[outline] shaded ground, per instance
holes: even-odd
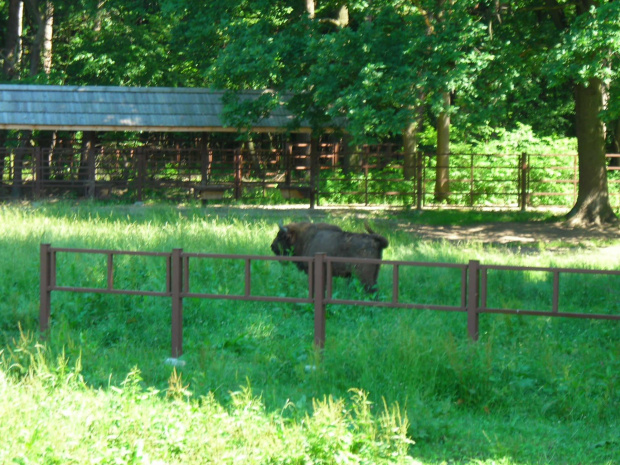
[[[486,244],[524,246],[540,244],[567,246],[591,246],[598,247],[613,246],[620,249],[620,226],[611,226],[604,228],[572,228],[562,221],[506,221],[506,218],[515,218],[515,212],[499,212],[489,211],[480,213],[482,220],[470,221],[471,224],[463,223],[462,218],[467,219],[468,212],[458,211],[449,212],[447,217],[454,220],[453,224],[445,224],[450,221],[444,217],[441,224],[429,224],[429,217],[419,223],[412,212],[405,213],[401,208],[352,206],[344,207],[319,207],[311,210],[306,206],[294,206],[288,205],[266,206],[247,205],[243,206],[209,205],[204,209],[205,215],[246,217],[273,220],[274,226],[281,221],[332,221],[336,218],[342,219],[353,218],[360,220],[368,219],[378,233],[384,233],[389,230],[407,232],[421,239],[455,242],[476,242]],[[129,207],[115,207],[116,211],[126,209],[134,214],[144,208],[140,203]],[[439,215],[431,210],[425,210],[424,215]],[[556,212],[558,218],[561,213]]]
[[[611,241],[620,240],[620,228],[593,229],[571,228],[561,223],[533,222],[521,223],[509,222],[507,223],[491,223],[471,225],[451,225],[439,226],[435,225],[409,224],[401,226],[421,237],[436,240],[459,241],[472,241],[493,244],[520,244],[549,243],[560,242],[573,245],[588,244],[594,241]]]
[[[342,218],[353,217],[361,219],[369,218],[378,231],[393,228],[411,233],[420,238],[434,240],[456,242],[471,241],[489,244],[516,245],[533,245],[537,243],[562,243],[566,245],[590,245],[620,241],[620,227],[612,226],[605,228],[572,228],[561,222],[538,221],[512,222],[501,221],[501,213],[487,212],[487,217],[492,218],[497,215],[499,221],[485,222],[477,222],[473,224],[419,224],[410,217],[404,218],[400,209],[393,209],[394,216],[390,218],[390,213],[386,216],[386,209],[379,207],[320,207],[311,211],[306,207],[292,207],[288,206],[264,207],[215,207],[214,210],[220,214],[233,213],[237,215],[242,214],[262,216],[274,216],[274,222],[284,213],[294,221],[327,221],[338,217]]]

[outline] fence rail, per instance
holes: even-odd
[[[171,301],[171,356],[176,359],[183,354],[183,302],[185,298],[217,299],[293,303],[306,303],[314,305],[314,345],[319,348],[324,348],[326,336],[325,313],[327,305],[352,305],[408,309],[423,309],[467,313],[467,333],[474,342],[479,336],[479,315],[485,313],[499,313],[519,315],[541,315],[551,317],[564,317],[613,320],[620,321],[620,314],[597,314],[564,312],[560,310],[560,275],[574,273],[596,275],[620,276],[620,271],[537,267],[522,267],[483,265],[474,259],[465,264],[458,264],[329,257],[320,252],[313,257],[299,257],[186,253],[181,249],[174,249],[170,252],[146,252],[69,248],[55,248],[48,244],[40,244],[40,331],[45,334],[50,328],[51,306],[51,292],[71,292],[169,297]],[[553,274],[552,311],[493,308],[487,306],[489,293],[488,272],[494,270],[504,270],[526,272],[548,272]],[[458,305],[437,305],[402,301],[399,291],[402,276],[400,272],[403,267],[442,268],[460,270],[460,300]],[[335,298],[333,292],[332,263],[352,263],[377,264],[392,268],[392,282],[391,297],[389,301]],[[252,286],[252,265],[254,261],[299,262],[308,264],[308,295],[299,297],[288,297],[254,294]],[[198,259],[209,260],[223,259],[243,261],[244,265],[243,280],[243,293],[193,292],[190,280],[190,261]],[[122,256],[164,257],[166,272],[165,289],[161,291],[120,289],[114,283],[115,257]],[[105,287],[90,287],[59,285],[57,281],[58,264],[57,255],[62,253],[102,255],[106,257],[105,276]]]
[[[278,149],[255,149],[160,148],[154,147],[120,148],[103,147],[86,151],[69,148],[51,150],[39,147],[0,148],[0,198],[39,198],[47,196],[75,195],[89,197],[107,197],[122,196],[140,200],[148,196],[175,198],[200,197],[204,199],[225,198],[239,200],[254,200],[267,197],[283,202],[296,198],[313,205],[321,199],[334,203],[343,202],[371,204],[396,201],[421,208],[439,203],[447,198],[452,205],[470,206],[487,205],[527,208],[534,206],[561,204],[569,207],[576,200],[578,185],[577,154],[538,155],[534,154],[450,154],[448,166],[438,166],[436,153],[414,153],[409,179],[404,177],[405,155],[390,145],[345,152],[329,144],[322,145],[313,162],[307,148],[297,144]],[[611,203],[620,206],[620,154],[608,154],[608,182]],[[438,198],[435,192],[436,177],[441,170],[449,175],[447,190]]]

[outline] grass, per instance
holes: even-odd
[[[184,310],[184,367],[175,369],[163,364],[170,351],[170,307],[166,298],[59,293],[52,295],[52,329],[45,347],[37,344],[38,308],[38,245],[44,241],[57,246],[162,251],[178,247],[191,252],[268,254],[279,221],[308,219],[307,210],[202,209],[190,206],[44,203],[0,206],[0,351],[0,436],[0,463],[408,463],[407,454],[423,464],[612,464],[620,454],[620,329],[617,322],[485,315],[481,319],[481,340],[475,345],[467,340],[465,315],[426,311],[385,310],[344,306],[328,307],[326,348],[320,364],[312,347],[313,313],[308,305],[249,303],[187,299]],[[543,247],[526,255],[511,247],[424,241],[394,227],[394,223],[469,224],[490,220],[519,221],[552,219],[547,213],[426,212],[422,215],[391,210],[346,213],[325,211],[316,218],[361,231],[366,218],[391,241],[384,258],[459,263],[474,259],[496,264],[619,269],[618,257],[599,247],[550,249]],[[560,301],[572,311],[593,310],[620,313],[618,281],[577,275]],[[550,281],[540,272],[516,276],[498,273],[489,277],[502,287],[495,304],[548,306]],[[455,302],[455,271],[413,269],[401,293],[432,302]],[[294,268],[261,261],[255,265],[256,285],[272,292],[293,294],[305,288],[306,277]],[[158,260],[121,261],[116,279],[128,288],[142,286],[157,289],[163,281]],[[224,288],[237,286],[234,263],[204,261],[190,270],[192,282]],[[80,258],[66,253],[59,278],[71,282],[100,283],[104,278],[92,265],[102,266],[96,257]],[[336,292],[356,294],[357,287],[337,282]],[[381,271],[380,289],[389,289],[390,270]],[[618,240],[596,245],[619,246]]]

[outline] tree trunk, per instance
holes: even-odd
[[[314,0],[305,0],[306,10],[306,11],[311,19],[314,19],[315,15],[315,4]]]
[[[576,124],[578,144],[579,174],[579,180],[578,197],[575,205],[567,215],[568,223],[573,226],[599,225],[617,222],[618,220],[611,207],[609,200],[605,154],[605,132],[604,125],[599,116],[603,106],[602,81],[597,78],[591,78],[587,86],[581,84],[577,85],[575,93],[576,111]]]
[[[19,63],[21,55],[21,36],[23,17],[23,1],[19,0],[10,0],[9,5],[9,13],[8,22],[6,26],[5,38],[5,42],[2,53],[4,58],[3,65],[3,74],[5,79],[10,80],[18,74],[19,68]]]
[[[45,74],[49,76],[52,66],[52,49],[53,27],[53,21],[54,7],[51,0],[47,0],[46,5],[44,27],[43,57],[43,69]]]
[[[416,156],[418,149],[418,134],[421,123],[421,108],[419,108],[414,111],[411,122],[407,126],[403,132],[403,155],[404,159],[403,168],[403,175],[405,180],[411,180],[414,176],[416,172]]]
[[[446,92],[442,95],[444,102],[445,111],[440,114],[437,121],[437,161],[436,172],[435,195],[435,200],[440,203],[449,201],[449,163],[450,141],[450,115],[448,111],[450,104],[450,94]]]
[[[33,39],[30,52],[30,67],[29,76],[35,76],[41,68],[41,58],[45,35],[44,15],[39,12],[39,0],[26,0],[26,5],[29,16],[36,25],[36,33]]]

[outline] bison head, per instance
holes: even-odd
[[[291,255],[293,251],[294,241],[294,236],[289,229],[281,224],[279,224],[279,230],[277,235],[271,245],[272,252],[277,255]]]

